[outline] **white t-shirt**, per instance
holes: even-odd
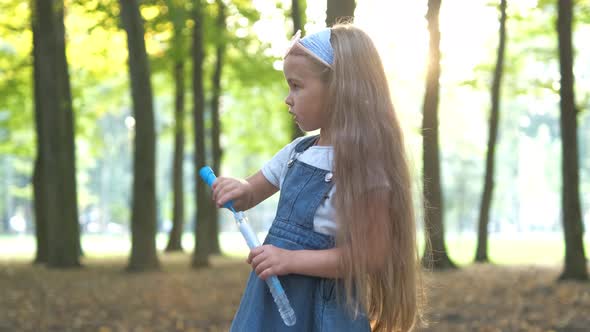
[[[304,137],[299,137],[279,151],[276,155],[261,168],[262,173],[268,181],[278,188],[281,189],[288,168],[287,164],[292,153],[296,146]],[[336,235],[337,225],[335,221],[335,211],[331,202],[334,191],[334,185],[328,194],[328,198],[322,201],[316,211],[313,222],[313,228],[315,232],[330,235]],[[298,156],[297,160],[312,166],[325,170],[331,171],[333,163],[333,148],[330,146],[311,146]]]

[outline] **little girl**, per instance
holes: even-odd
[[[251,250],[247,260],[253,269],[230,331],[407,331],[413,329],[418,317],[419,269],[410,178],[402,133],[391,102],[389,88],[380,58],[371,40],[366,33],[350,25],[339,25],[299,39],[297,35],[284,60],[284,74],[290,91],[285,101],[294,120],[303,131],[321,130],[319,135],[297,138],[281,150],[258,172],[245,180],[221,177],[213,183],[213,198],[219,207],[233,199],[236,210],[250,209],[279,190],[280,196],[276,216],[263,245]],[[263,279],[277,274],[297,315],[296,325],[290,328],[284,325]]]

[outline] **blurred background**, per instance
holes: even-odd
[[[228,211],[214,208],[208,190],[194,172],[205,164],[224,176],[247,177],[262,167],[279,149],[301,134],[288,114],[284,100],[288,90],[282,74],[282,59],[294,31],[314,32],[346,17],[371,35],[382,57],[394,104],[403,128],[412,171],[421,250],[432,253],[432,271],[463,267],[462,280],[469,283],[501,271],[515,280],[538,279],[541,268],[548,268],[544,281],[588,279],[586,252],[590,238],[590,172],[590,0],[454,0],[450,1],[304,0],[85,0],[0,0],[0,269],[10,282],[4,289],[15,289],[0,305],[39,315],[43,304],[15,306],[14,302],[33,298],[22,289],[42,284],[46,292],[59,284],[27,279],[45,268],[88,267],[85,277],[102,275],[97,266],[111,266],[132,271],[151,271],[175,267],[225,269],[228,257],[244,257],[249,252]],[[224,305],[226,315],[216,320],[191,321],[176,317],[160,330],[226,330],[239,296]],[[589,323],[569,307],[566,322],[561,315],[555,322],[523,325],[508,318],[503,330],[574,330]],[[247,213],[262,240],[274,217],[277,194]],[[577,308],[590,308],[590,292],[574,287],[561,292],[543,284],[524,296],[552,297],[554,291],[569,299],[578,297]],[[88,317],[65,324],[74,330],[126,330],[141,323],[103,325],[117,320],[107,311],[105,318],[87,326]],[[469,324],[455,312],[437,318],[456,323],[450,330],[499,327],[499,320]],[[6,311],[0,330],[28,330],[28,325],[17,325],[18,313]],[[63,330],[59,322],[40,319],[30,330]],[[535,270],[496,270],[490,267],[467,268],[474,261]],[[248,266],[237,270],[243,278],[230,281],[238,294]],[[152,276],[147,285],[161,292],[162,280]],[[188,273],[187,284],[203,276]],[[61,281],[64,274],[47,276]],[[444,281],[448,274],[432,277]],[[169,285],[176,290],[179,279]],[[30,280],[19,287],[17,280]],[[140,314],[138,321],[150,321]]]
[[[500,260],[557,263],[563,256],[561,189],[560,78],[557,29],[557,7],[553,1],[517,0],[507,6],[506,41],[495,153],[495,185],[489,213],[491,252]],[[293,138],[293,125],[283,101],[288,89],[282,77],[282,57],[295,28],[310,32],[326,26],[327,1],[302,2],[292,10],[292,1],[210,1],[200,2],[202,23],[202,121],[206,163],[220,157],[220,174],[245,177],[259,169],[272,155]],[[117,1],[64,1],[65,47],[71,91],[71,111],[74,129],[76,197],[76,204],[82,247],[88,255],[129,252],[130,240],[135,122],[128,64],[128,44]],[[440,7],[440,97],[438,103],[441,183],[443,195],[445,233],[453,256],[465,263],[472,258],[477,235],[488,145],[492,80],[497,61],[500,25],[498,3],[491,1],[453,0]],[[183,245],[188,249],[194,246],[193,238],[196,210],[193,65],[194,4],[184,1],[142,1],[140,11],[145,31],[145,42],[152,90],[155,149],[155,222],[159,249],[165,246],[174,221],[174,173],[180,163],[174,163],[176,133],[183,129],[184,144],[180,153],[183,188],[179,195],[184,203]],[[35,250],[34,168],[38,149],[35,115],[32,14],[29,1],[3,0],[0,10],[0,203],[0,257],[33,257]],[[405,3],[364,0],[357,3],[353,13],[356,24],[372,36],[383,58],[395,106],[405,131],[417,189],[422,181],[422,121],[428,53],[427,1]],[[590,34],[590,2],[578,0],[574,8],[573,43],[579,170],[579,189],[582,219],[587,228],[590,222],[590,103],[590,46],[585,42]],[[219,212],[220,246],[225,253],[238,254],[246,249],[240,241],[224,240],[236,231],[229,214]],[[251,211],[251,221],[261,233],[271,224],[277,197]],[[183,97],[181,118],[174,114],[179,92]],[[499,251],[526,243],[508,258]],[[541,257],[538,250],[524,250],[530,245],[547,249]]]
[[[371,35],[382,57],[396,111],[404,131],[413,178],[421,255],[426,258],[430,318],[432,331],[585,331],[589,327],[590,295],[586,250],[590,239],[590,169],[590,0],[431,0],[409,1],[345,0],[120,0],[0,0],[0,298],[0,331],[227,331],[250,268],[241,261],[249,252],[228,211],[214,208],[208,189],[196,176],[195,170],[210,164],[219,175],[241,177],[252,175],[284,145],[301,135],[283,102],[288,90],[282,74],[283,56],[295,31],[313,32],[346,17]],[[274,218],[277,194],[248,212],[250,222],[262,240]],[[120,270],[149,273],[119,274]]]

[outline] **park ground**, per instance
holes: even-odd
[[[227,331],[238,304],[250,268],[242,258],[212,257],[210,267],[196,270],[189,267],[190,255],[186,253],[160,255],[162,269],[156,272],[138,273],[125,273],[126,257],[120,256],[84,258],[82,269],[58,270],[32,265],[29,260],[0,258],[0,331],[95,331],[99,332],[132,331]],[[418,331],[590,331],[590,283],[570,282],[556,282],[561,269],[558,265],[477,265],[464,266],[455,271],[425,273],[428,300],[425,313],[429,326]]]

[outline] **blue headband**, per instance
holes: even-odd
[[[306,36],[298,41],[301,46],[312,55],[325,64],[330,67],[331,67],[334,61],[334,55],[332,46],[330,42],[331,32],[331,28],[326,28],[324,29]],[[297,38],[298,34],[294,37]]]

